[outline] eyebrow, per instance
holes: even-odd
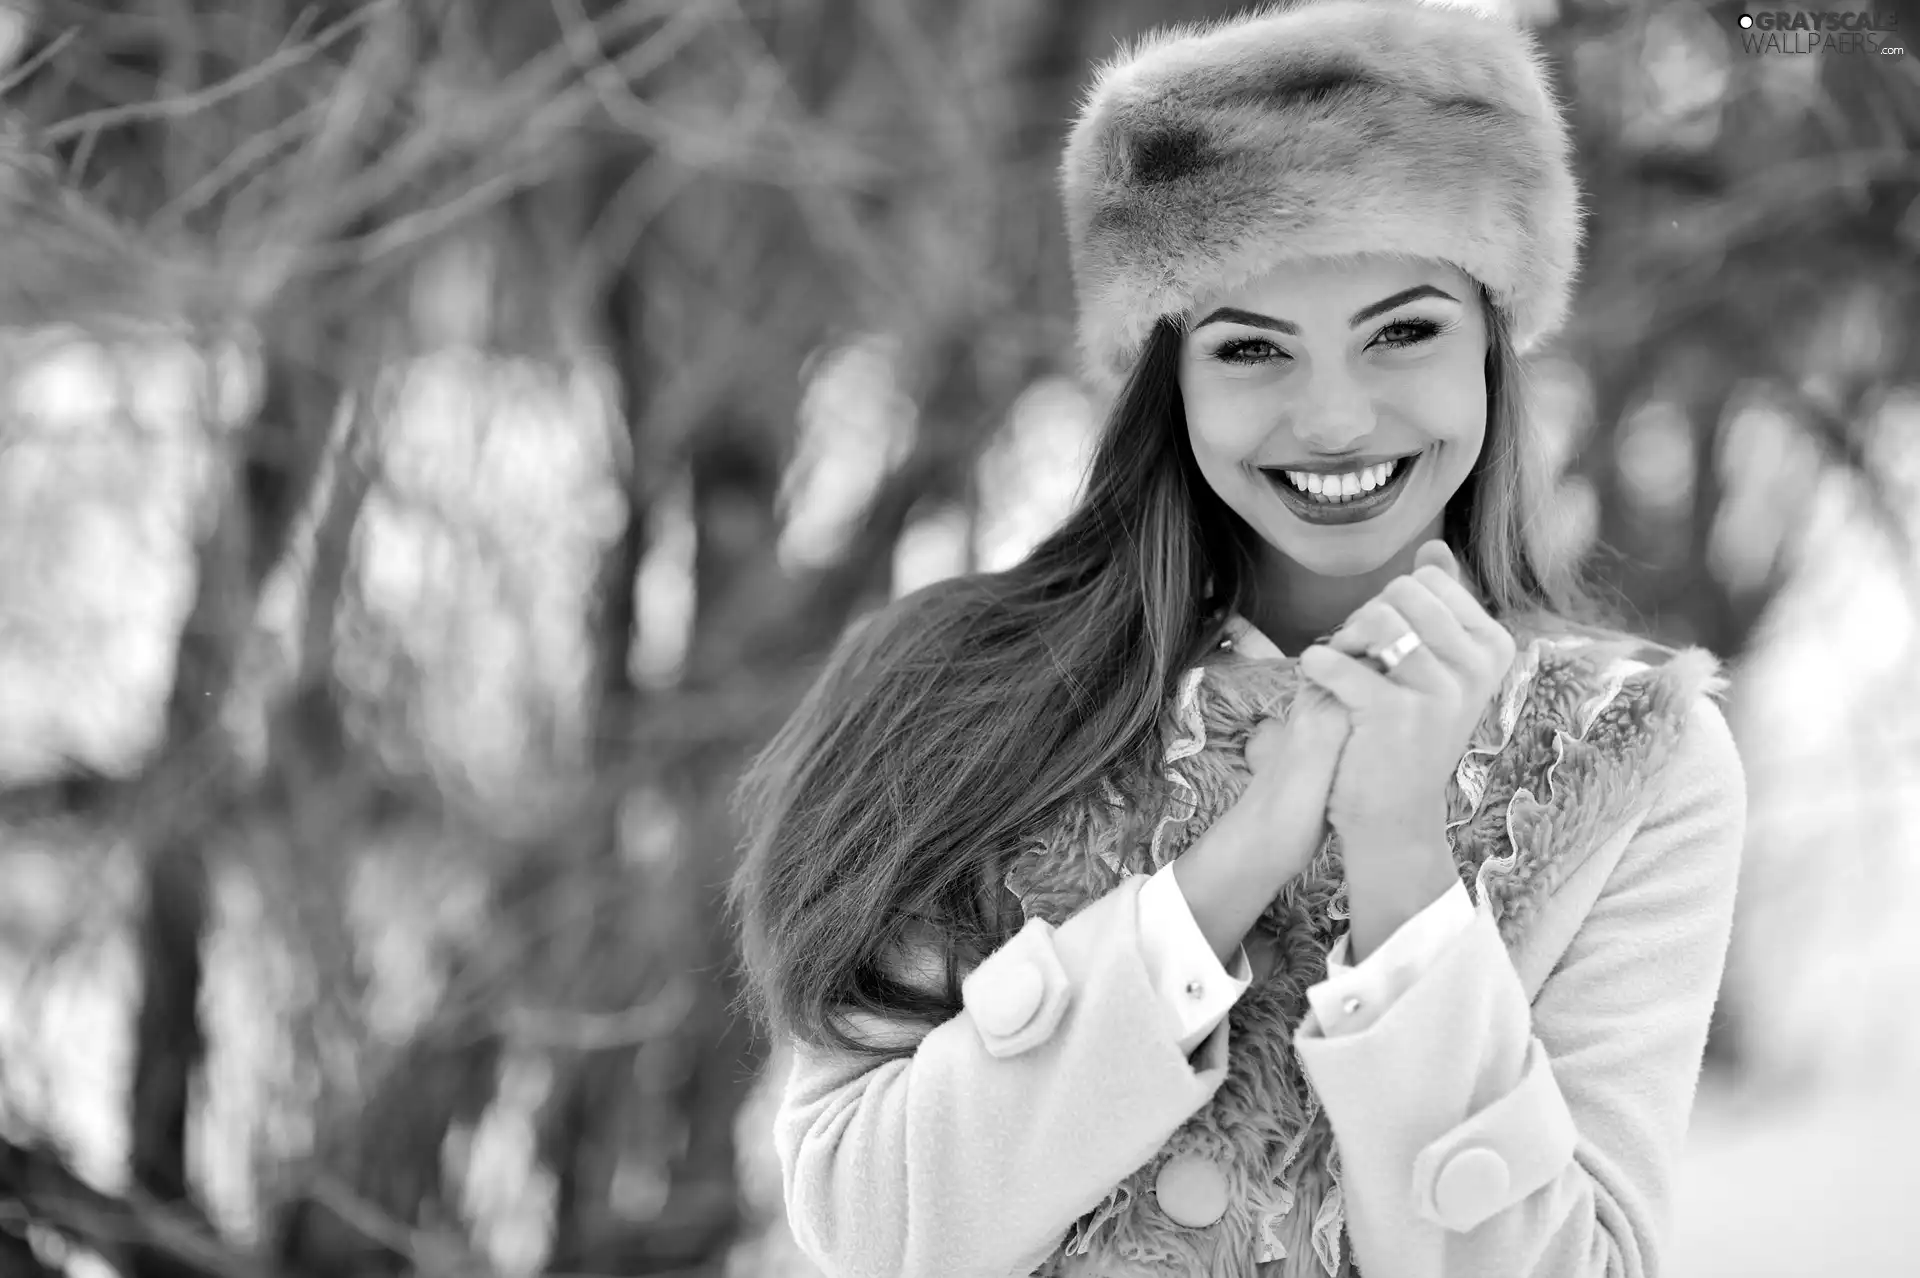
[[[1212,323],[1226,321],[1295,335],[1299,333],[1298,326],[1288,321],[1233,307],[1222,307],[1213,311],[1193,326],[1195,330]],[[1422,284],[1399,292],[1363,308],[1350,317],[1349,324],[1355,326],[1413,300],[1430,296],[1458,302],[1452,295],[1430,284]]]

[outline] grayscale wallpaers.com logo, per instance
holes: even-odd
[[[1866,54],[1872,56],[1902,56],[1905,50],[1897,28],[1897,14],[1850,11],[1800,11],[1749,12],[1738,17],[1742,40],[1748,52],[1802,54],[1822,52]]]

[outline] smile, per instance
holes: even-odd
[[[1394,502],[1425,454],[1414,455],[1344,472],[1325,474],[1277,468],[1262,468],[1263,475],[1292,513],[1304,521],[1317,524],[1342,524],[1364,521],[1385,512]]]

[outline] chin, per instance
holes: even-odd
[[[1404,549],[1402,542],[1369,536],[1356,536],[1349,534],[1325,539],[1290,537],[1283,539],[1267,538],[1270,545],[1303,569],[1326,577],[1355,577],[1378,571]]]
[[[1242,517],[1258,530],[1264,543],[1291,563],[1313,574],[1335,578],[1362,576],[1382,569],[1405,549],[1410,540],[1402,520],[1384,520],[1372,526],[1315,526],[1294,520],[1288,513],[1269,509],[1242,512]]]

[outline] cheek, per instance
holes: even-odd
[[[1204,390],[1184,395],[1189,439],[1197,469],[1214,493],[1232,509],[1241,510],[1246,500],[1247,478],[1240,464],[1252,455],[1261,437],[1258,432],[1246,430],[1244,423],[1250,415],[1244,408],[1237,408],[1217,393]]]
[[[1208,380],[1183,391],[1190,437],[1196,456],[1204,465],[1209,462],[1230,467],[1254,456],[1261,443],[1271,434],[1274,415],[1269,398],[1264,410],[1261,395]]]
[[[1417,379],[1419,384],[1407,387],[1411,393],[1406,400],[1409,416],[1427,434],[1437,440],[1477,450],[1486,429],[1487,401],[1484,372],[1477,362],[1471,365],[1435,369],[1432,377]]]

